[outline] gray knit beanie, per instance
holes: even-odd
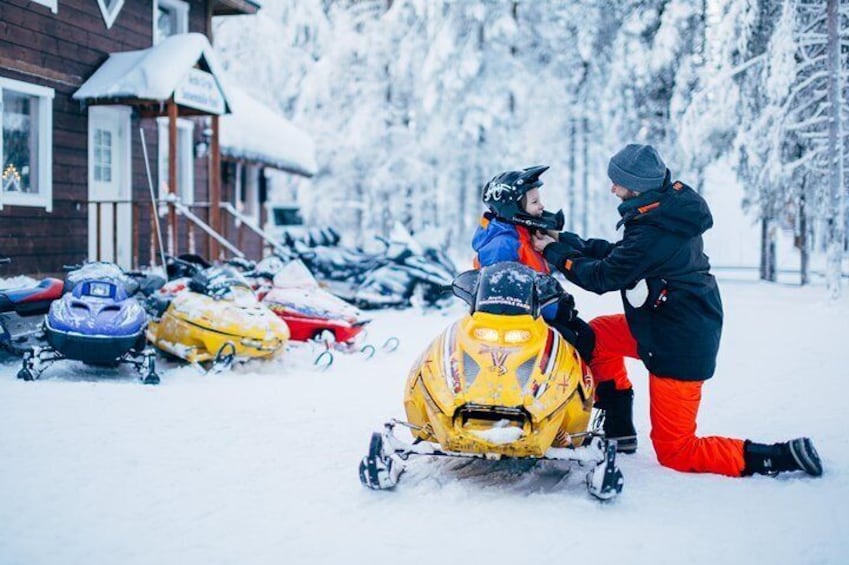
[[[641,192],[659,189],[663,184],[667,169],[665,164],[656,151],[651,145],[630,144],[610,158],[608,169],[608,177],[616,184],[637,192]]]

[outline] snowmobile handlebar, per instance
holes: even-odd
[[[235,257],[225,261],[225,265],[226,264],[233,266],[246,273],[255,271],[256,267],[256,262],[249,260],[241,258],[235,258]]]
[[[9,264],[12,262],[11,258],[7,257],[0,257],[0,264]]]
[[[132,270],[130,271],[124,271],[124,274],[130,277],[138,279],[144,279],[148,277],[149,273],[147,273],[140,271],[136,270]]]

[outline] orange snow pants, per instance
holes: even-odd
[[[684,472],[705,472],[733,476],[741,476],[745,466],[743,455],[743,440],[722,437],[696,437],[696,420],[701,397],[702,381],[689,381],[649,374],[651,437],[658,461],[661,465]],[[624,314],[597,317],[589,322],[595,333],[596,343],[590,366],[596,383],[612,380],[617,390],[624,390],[632,387],[625,368],[624,357],[638,358],[637,345],[630,331]]]

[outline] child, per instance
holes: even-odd
[[[502,261],[517,261],[541,273],[550,273],[549,266],[541,254],[533,248],[531,230],[561,230],[563,226],[563,216],[562,211],[555,214],[545,211],[540,198],[539,189],[543,184],[539,177],[549,166],[536,166],[517,171],[508,171],[494,177],[483,187],[483,202],[489,209],[484,215],[473,237],[472,246],[476,252],[475,269]]]
[[[482,200],[489,209],[484,215],[473,237],[472,246],[477,253],[473,265],[478,269],[501,261],[513,261],[521,263],[541,273],[550,274],[550,269],[544,257],[533,247],[532,234],[541,230],[551,233],[562,231],[564,220],[562,210],[555,213],[545,211],[538,190],[543,184],[539,177],[550,167],[546,166],[536,166],[517,171],[509,171],[497,175],[484,186]],[[589,361],[595,344],[594,336],[588,325],[576,315],[573,296],[565,292],[560,300],[543,308],[541,317],[576,347],[584,359]]]

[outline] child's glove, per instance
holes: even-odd
[[[564,293],[558,301],[557,312],[555,318],[560,324],[567,324],[577,318],[578,312],[575,308],[575,304],[574,297],[568,293]]]

